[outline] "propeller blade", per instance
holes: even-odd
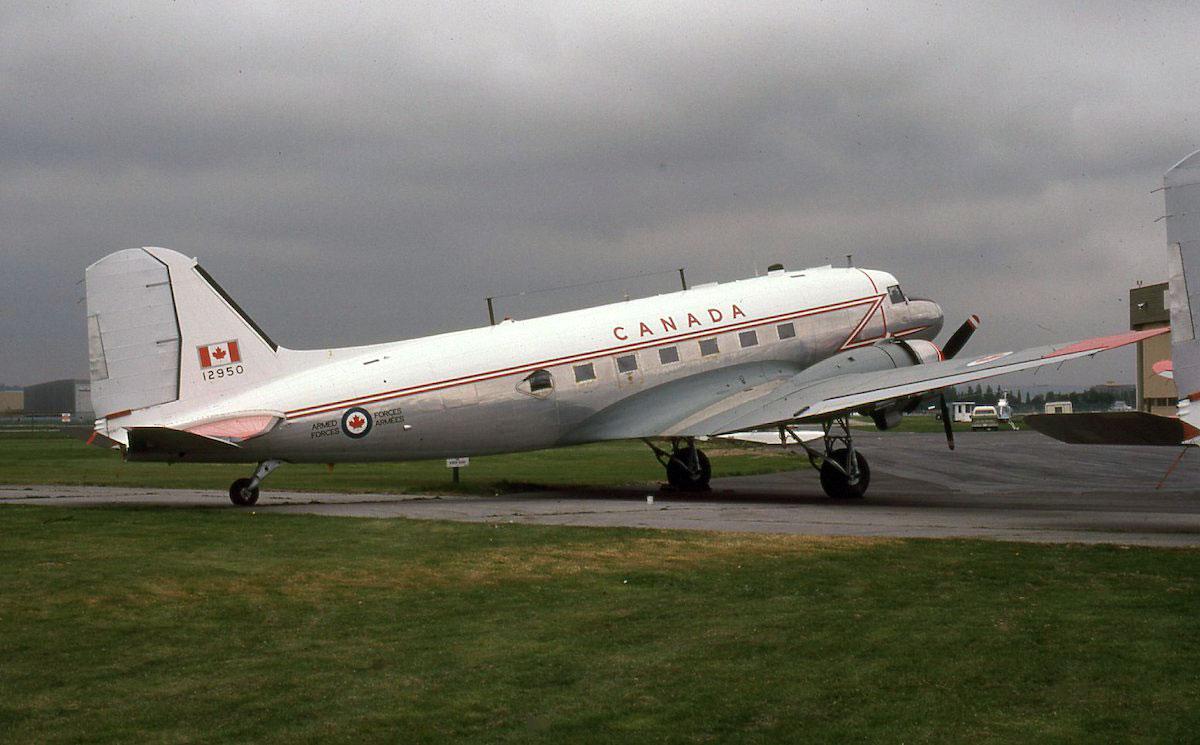
[[[943,357],[948,360],[954,357],[965,345],[975,331],[979,327],[980,321],[977,315],[972,315],[958,328],[946,343],[943,349]]]
[[[939,394],[942,419],[949,449],[954,451],[955,447],[951,416],[944,393]]]

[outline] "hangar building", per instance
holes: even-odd
[[[23,410],[23,392],[20,390],[0,390],[0,415],[22,414]]]
[[[65,379],[32,385],[24,388],[24,413],[28,416],[58,416],[64,413],[70,413],[74,421],[90,421],[95,418],[90,395],[90,380]]]
[[[1151,367],[1157,362],[1171,359],[1171,344],[1170,335],[1161,335],[1137,343],[1136,406],[1138,410],[1169,416],[1176,416],[1178,395],[1174,381],[1155,374]],[[1169,302],[1167,296],[1168,282],[1131,288],[1129,295],[1130,329],[1135,330],[1168,327],[1170,322]]]

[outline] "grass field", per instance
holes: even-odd
[[[620,441],[537,452],[472,458],[458,486],[453,485],[444,460],[375,464],[338,464],[331,472],[325,465],[288,464],[271,475],[264,488],[271,490],[407,493],[420,492],[454,492],[489,493],[541,487],[593,485],[605,486],[665,480],[663,469],[643,442]],[[125,463],[115,451],[93,447],[60,433],[0,433],[0,484],[44,483],[212,489],[221,494],[235,478],[251,475],[253,465]],[[713,443],[707,446],[715,477],[746,475],[809,467],[808,460],[771,448]]]
[[[11,742],[473,741],[478,742],[1176,742],[1195,741],[1200,727],[1200,552],[952,541],[898,541],[372,520],[184,509],[78,509],[0,506],[0,740]]]

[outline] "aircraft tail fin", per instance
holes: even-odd
[[[1200,428],[1200,339],[1196,338],[1195,310],[1200,309],[1200,150],[1182,160],[1165,173],[1164,182],[1169,269],[1169,295],[1172,335],[1172,359],[1173,377],[1178,389],[1180,418],[1192,427]]]
[[[148,407],[182,401],[199,406],[214,402],[285,372],[279,348],[195,261],[177,252],[160,248],[137,248],[114,252],[88,267],[85,274],[91,391],[96,416],[108,421]]]

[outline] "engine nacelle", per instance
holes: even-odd
[[[937,345],[929,341],[918,339],[910,339],[908,340],[901,340],[896,343],[904,346],[917,360],[916,364],[924,364],[943,361],[944,359],[942,351]]]
[[[903,411],[895,405],[890,405],[872,411],[871,416],[875,424],[879,430],[886,430],[898,426],[902,421]]]
[[[823,361],[805,370],[799,377],[803,384],[839,375],[882,371],[936,362],[943,360],[941,351],[933,342],[917,339],[902,340],[887,340],[871,346],[848,350]],[[915,397],[894,401],[864,409],[861,413],[870,415],[880,430],[887,430],[900,424],[903,414],[915,410],[921,403],[924,397]]]

